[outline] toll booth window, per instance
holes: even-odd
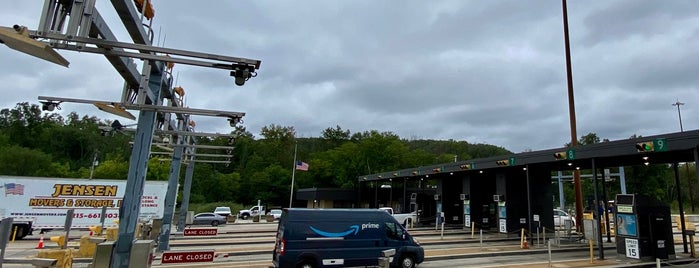
[[[385,222],[385,228],[387,233],[387,237],[391,239],[398,240],[403,240],[404,235],[404,231],[402,227],[395,223],[391,222],[387,222],[386,224]]]

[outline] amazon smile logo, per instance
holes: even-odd
[[[357,234],[359,230],[359,226],[357,225],[352,225],[348,230],[341,232],[328,232],[320,230],[312,226],[310,226],[311,230],[315,232],[317,234],[326,237],[343,237],[353,233],[356,235]]]
[[[347,230],[339,232],[329,232],[318,229],[310,225],[310,229],[317,234],[324,237],[343,237],[352,234],[356,235],[360,230],[371,229],[379,229],[379,224],[373,223],[367,223],[366,224],[362,224],[360,229],[360,225],[354,225],[350,226]]]

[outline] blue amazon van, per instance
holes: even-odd
[[[395,249],[395,253],[391,267],[411,268],[424,261],[424,250],[416,240],[390,215],[385,211],[377,209],[315,209],[289,208],[283,210],[278,226],[273,254],[273,263],[275,267],[313,268],[324,267],[377,266],[383,250]]]

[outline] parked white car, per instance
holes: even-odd
[[[280,219],[282,212],[282,210],[280,209],[273,209],[269,211],[271,212],[266,213],[268,214],[266,215],[271,215],[275,218],[273,219],[277,221]]]
[[[562,210],[558,209],[553,209],[554,226],[557,227],[566,227],[566,221],[570,221],[571,223],[571,227],[577,226],[576,225],[576,223],[575,218],[566,212]]]
[[[214,213],[222,216],[227,217],[230,215],[231,215],[231,211],[230,207],[216,207],[214,211],[212,212]]]

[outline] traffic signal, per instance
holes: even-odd
[[[567,159],[567,153],[565,152],[556,152],[558,153],[554,153],[554,158],[557,160],[563,160]]]
[[[441,169],[439,168],[435,168],[434,167],[433,172],[437,173],[441,172]]]
[[[500,160],[495,163],[499,166],[509,166],[509,160]]]
[[[460,168],[466,170],[470,170],[471,168],[472,167],[468,164],[463,164],[465,165],[461,165]]]
[[[414,176],[419,175],[419,172],[417,171],[413,171],[411,174]]]
[[[654,149],[653,142],[651,141],[647,142],[636,143],[636,148],[638,152],[650,152],[654,151]]]

